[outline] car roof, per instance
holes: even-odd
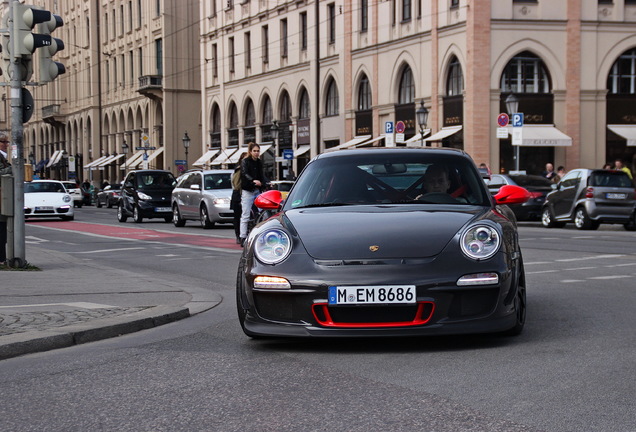
[[[406,153],[421,154],[421,152],[427,152],[433,155],[444,155],[462,157],[472,159],[465,151],[459,149],[444,147],[440,148],[420,147],[394,147],[390,148],[384,147],[369,147],[367,148],[343,149],[344,150],[333,151],[322,153],[316,156],[316,159],[333,158],[361,155],[367,152],[372,152],[380,154],[385,154],[389,155],[393,154]]]

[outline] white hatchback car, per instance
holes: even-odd
[[[44,218],[59,217],[63,220],[74,220],[74,214],[73,199],[66,190],[62,182],[53,180],[35,180],[37,181],[25,182],[24,189],[24,209],[25,219],[32,218]]]

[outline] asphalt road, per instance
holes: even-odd
[[[636,393],[636,334],[633,330],[636,265],[635,234],[611,225],[587,233],[569,228],[548,230],[536,224],[521,224],[520,236],[528,281],[528,321],[524,333],[515,339],[490,336],[344,341],[253,341],[243,335],[236,319],[233,287],[238,256],[236,250],[84,235],[27,224],[28,242],[114,267],[123,267],[144,273],[180,275],[184,283],[205,281],[225,298],[215,309],[187,320],[124,337],[0,362],[0,430],[127,430],[296,431],[301,430],[404,431],[636,431],[633,397]],[[231,227],[203,230],[191,222],[183,229],[158,221],[141,224],[145,228],[191,235],[235,237]],[[114,209],[79,208],[76,220],[117,225]]]

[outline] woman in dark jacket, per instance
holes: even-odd
[[[242,212],[241,199],[242,184],[241,175],[241,161],[247,156],[248,152],[243,152],[240,157],[232,175],[232,188],[233,188],[230,207],[233,211],[234,219],[234,227],[236,238],[236,243],[240,245],[240,220]]]
[[[241,161],[241,200],[242,212],[240,224],[240,241],[242,246],[248,233],[248,224],[251,210],[254,200],[266,183],[263,171],[263,165],[260,159],[260,147],[258,144],[251,142],[248,147],[248,155]]]

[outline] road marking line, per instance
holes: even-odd
[[[564,259],[560,259],[554,260],[557,262],[567,262],[580,261],[598,259],[616,258],[625,256],[627,255],[619,254],[609,254],[607,255],[599,255],[586,257],[574,258]]]
[[[624,278],[631,278],[631,276],[629,275],[611,275],[607,276],[603,276],[591,277],[587,279],[596,280],[617,279]]]
[[[540,265],[553,264],[553,262],[527,262],[523,264],[526,266],[531,265]]]
[[[563,283],[583,283],[586,281],[582,280],[563,280],[559,282]]]
[[[632,266],[636,265],[636,263],[625,263],[621,264],[607,265],[604,267],[610,268],[615,267]]]
[[[595,269],[599,267],[595,267],[593,266],[591,267],[586,267],[572,268],[562,269],[565,271],[573,271],[584,270]]]
[[[0,306],[0,308],[22,308],[37,307],[60,306],[60,305],[65,306],[78,307],[86,309],[95,309],[116,308],[116,306],[101,304],[86,302],[70,302],[68,303],[62,303],[40,304],[17,305],[5,306]]]
[[[562,270],[546,270],[542,271],[530,272],[525,272],[528,274],[535,274],[552,273],[559,272]]]
[[[132,248],[123,248],[105,249],[90,251],[77,252],[71,251],[67,253],[72,254],[90,254],[94,253],[111,252],[121,251],[136,250],[142,250],[146,248],[138,247],[134,247]]]

